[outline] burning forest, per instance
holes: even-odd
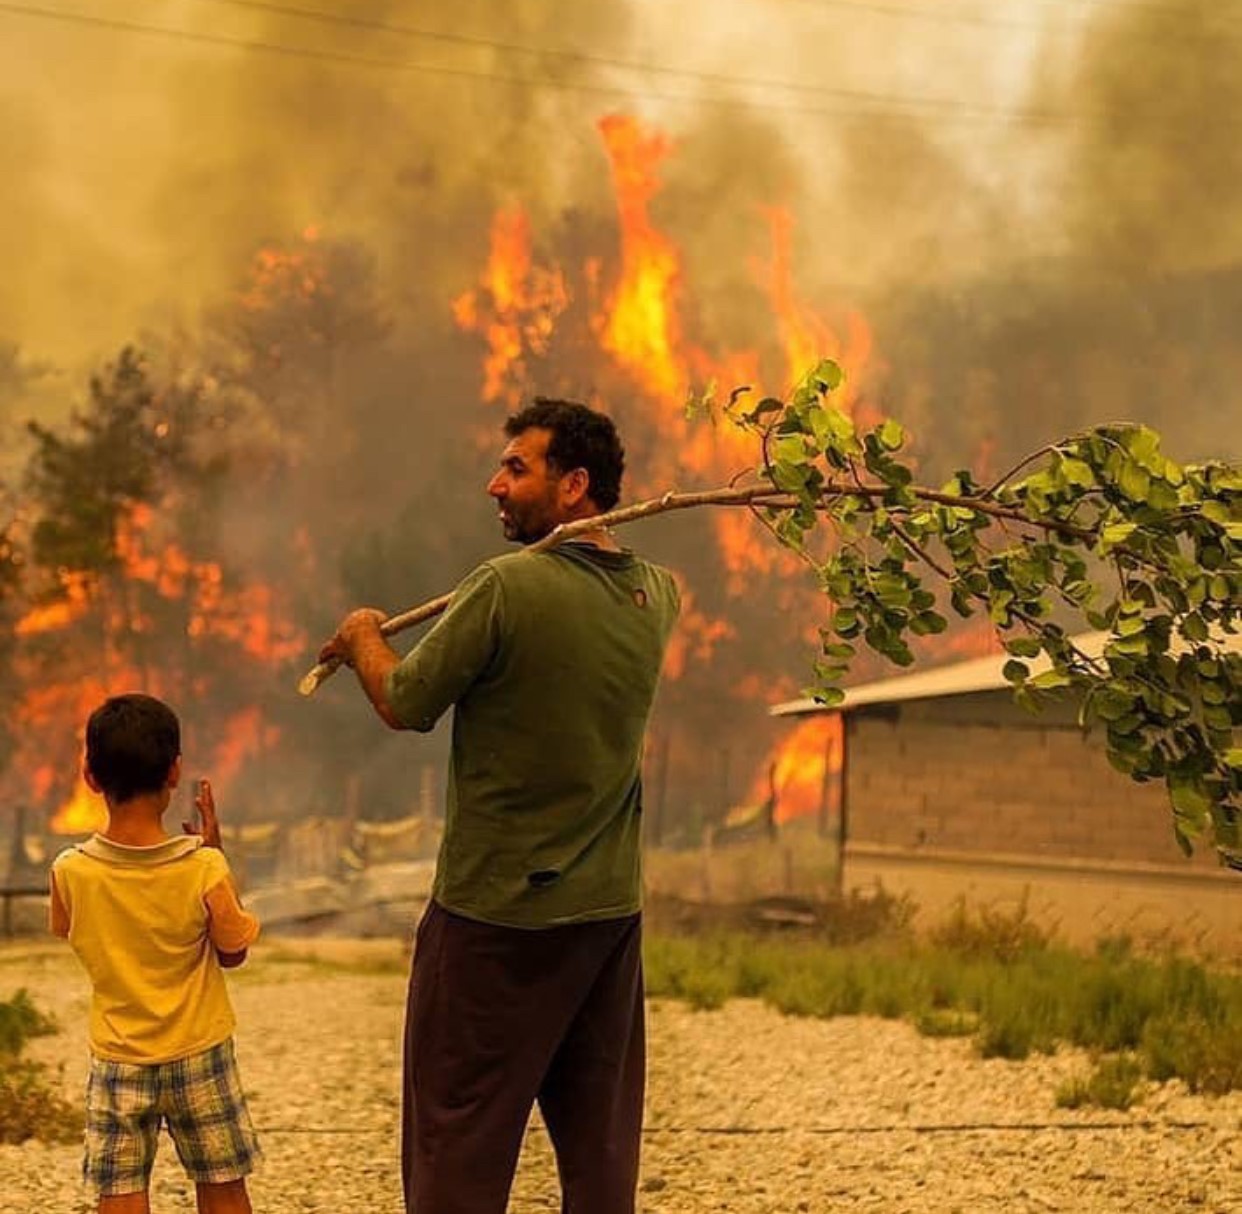
[[[394,606],[460,574],[448,554],[465,539],[479,555],[500,546],[440,480],[430,487],[466,535],[425,513],[413,577],[388,555],[395,538],[377,529],[362,483],[347,495],[337,479],[340,454],[375,443],[362,418],[338,411],[341,395],[352,391],[351,363],[384,343],[387,329],[362,250],[310,228],[287,245],[263,247],[198,349],[170,341],[143,355],[129,348],[91,380],[87,401],[58,429],[35,423],[8,533],[12,623],[9,795],[64,834],[96,826],[100,809],[75,774],[82,721],[99,699],[128,687],[194,706],[186,748],[247,817],[299,812],[280,770],[315,768],[322,808],[342,803],[351,773],[343,755],[311,758],[287,697],[293,669],[310,652],[308,639],[349,595],[382,592]],[[599,124],[617,190],[618,257],[612,266],[599,254],[573,266],[540,257],[531,218],[517,203],[496,211],[478,280],[444,306],[478,350],[478,405],[460,416],[455,473],[472,469],[478,485],[504,416],[532,392],[591,383],[590,403],[614,411],[629,441],[632,495],[722,483],[754,463],[750,441],[739,432],[689,421],[684,401],[695,384],[785,385],[816,350],[837,356],[851,372],[848,408],[862,401],[871,334],[860,314],[844,313],[837,328],[798,297],[791,277],[791,216],[775,206],[763,215],[766,247],[753,269],[768,299],[769,341],[749,350],[718,349],[690,332],[687,281],[680,251],[650,213],[671,142],[631,117],[611,116]],[[818,807],[826,747],[798,736],[772,764],[764,761],[765,738],[739,746],[728,734],[755,735],[765,701],[798,688],[799,650],[813,638],[822,609],[790,558],[745,517],[725,511],[664,540],[681,580],[686,609],[667,662],[668,691],[656,727],[662,779],[712,789],[694,811],[700,821],[719,817],[741,798],[766,795],[772,766],[784,816]],[[287,527],[289,514],[311,519],[325,490],[341,505],[333,526]],[[694,705],[724,695],[730,717],[694,722]],[[773,609],[800,623],[773,637],[765,619]],[[416,496],[400,520],[408,530],[428,503]],[[340,579],[318,603],[326,570]]]
[[[251,177],[216,194],[223,232],[187,298],[143,320],[86,378],[40,358],[18,320],[0,354],[6,496],[0,567],[6,686],[0,798],[65,834],[90,830],[98,812],[76,775],[85,713],[105,694],[135,688],[166,697],[183,711],[187,755],[240,822],[341,814],[355,800],[376,820],[410,812],[409,744],[377,737],[361,705],[339,688],[308,712],[293,685],[343,608],[366,602],[392,613],[443,591],[502,543],[483,492],[506,414],[534,394],[579,398],[614,415],[627,445],[626,499],[723,484],[756,463],[754,440],[726,426],[687,418],[686,397],[711,385],[782,395],[815,360],[832,357],[847,374],[835,401],[863,427],[886,414],[904,421],[929,478],[966,466],[984,481],[1024,449],[1103,418],[1140,414],[1186,456],[1238,453],[1236,308],[1242,297],[1242,243],[1182,228],[1160,240],[1158,270],[1142,265],[1143,233],[1164,229],[1099,163],[1118,107],[1164,95],[1185,120],[1212,108],[1196,76],[1137,12],[1079,30],[1077,77],[1063,79],[1039,42],[1032,94],[1086,116],[1042,139],[1032,157],[1060,155],[1068,221],[1029,225],[1029,197],[990,188],[982,168],[1008,129],[938,139],[924,110],[870,108],[786,130],[762,105],[653,108],[597,96],[586,118],[575,95],[535,96],[513,82],[497,118],[463,104],[440,124],[410,115],[398,91],[370,80],[326,110],[332,64],[286,65],[275,83],[239,90],[235,104],[286,122],[308,162],[237,133]],[[648,742],[648,785],[665,839],[697,838],[702,826],[774,797],[777,821],[821,812],[841,750],[833,724],[815,721],[790,735],[765,722],[765,706],[800,692],[827,608],[814,579],[743,510],[644,523],[625,539],[676,571],[685,603]],[[1131,130],[1133,157],[1159,199],[1200,178],[1230,198],[1242,185],[1232,151],[1207,164],[1160,123]],[[391,181],[355,150],[325,171],[311,201],[256,212],[255,198],[316,165],[371,121],[392,158]],[[920,658],[946,660],[990,647],[987,630],[965,626],[927,640]],[[1237,42],[1212,46],[1205,74],[1236,94]],[[1101,71],[1119,40],[1136,49],[1152,82]],[[178,158],[186,179],[149,210],[156,231],[205,170]],[[527,36],[548,35],[555,6],[529,4],[517,15]],[[224,79],[224,63],[193,61],[200,87]],[[443,732],[422,743],[418,764],[444,760]],[[1203,4],[1185,0],[1187,20],[1208,22]],[[1124,193],[1124,224],[1105,224]],[[137,290],[112,266],[119,296]],[[884,45],[872,14],[867,41]]]

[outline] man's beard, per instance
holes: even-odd
[[[501,516],[502,527],[505,537],[509,541],[526,545],[537,542],[549,534],[556,525],[544,511],[525,511],[520,515],[504,509]]]

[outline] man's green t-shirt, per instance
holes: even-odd
[[[487,561],[462,581],[442,619],[388,677],[388,699],[397,718],[413,730],[428,731],[448,708],[455,705],[445,825],[432,896],[446,909],[485,922],[531,928],[626,916],[640,909],[641,751],[665,646],[680,604],[670,572],[626,552],[610,552],[588,544],[568,542],[543,553],[518,552]]]

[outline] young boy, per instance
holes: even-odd
[[[239,1082],[232,1042],[235,1019],[221,970],[241,964],[259,929],[258,920],[241,908],[220,843],[220,833],[210,786],[202,780],[194,801],[201,817],[201,834],[186,822],[183,835],[168,835],[161,820],[181,775],[180,728],[176,715],[161,701],[139,693],[111,697],[90,716],[86,732],[85,780],[107,802],[108,826],[84,843],[60,853],[51,868],[51,932],[69,940],[92,983],[84,1177],[99,1192],[99,1214],[149,1214],[149,1184],[160,1124],[166,1123],[183,1166],[196,1184],[197,1209],[204,1214],[251,1214],[244,1176],[252,1171],[260,1151]]]

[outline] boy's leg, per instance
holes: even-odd
[[[205,1051],[162,1066],[160,1107],[181,1163],[198,1188],[200,1210],[250,1211],[244,1179],[254,1168],[261,1152],[250,1118],[237,1067],[231,1038]]]
[[[252,1208],[248,1195],[245,1179],[239,1179],[218,1184],[200,1183],[196,1184],[196,1197],[199,1214],[252,1214]]]
[[[637,1183],[645,1082],[645,1034],[640,921],[634,920],[617,942],[567,1032],[547,1072],[538,1099],[556,1154],[563,1192],[563,1214],[634,1214]]]
[[[156,1068],[92,1058],[87,1088],[83,1180],[99,1194],[98,1209],[106,1214],[147,1214],[149,1208],[147,1191],[157,1146],[158,1125]]]
[[[97,1207],[99,1214],[150,1214],[149,1195],[146,1190],[139,1192],[113,1196],[101,1196]]]

